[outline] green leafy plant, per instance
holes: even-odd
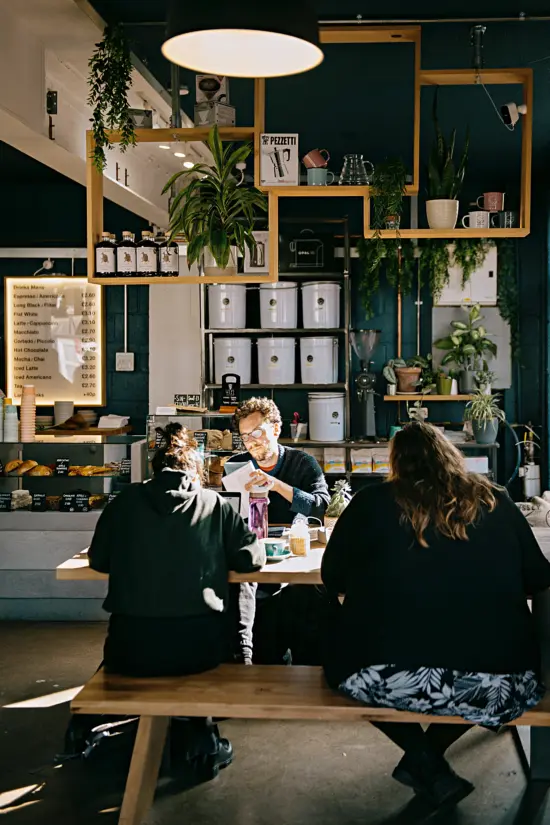
[[[136,140],[134,123],[130,113],[128,98],[128,91],[132,83],[132,65],[128,44],[120,26],[115,25],[105,27],[103,38],[96,46],[88,64],[89,68],[88,84],[89,88],[88,103],[93,109],[92,128],[95,144],[92,155],[94,165],[101,174],[106,166],[105,150],[112,147],[106,130],[118,130],[120,134],[120,141],[117,145],[123,153],[130,146],[136,146]]]
[[[511,333],[511,347],[513,357],[518,358],[519,354],[519,298],[517,282],[517,269],[516,246],[514,241],[510,239],[502,239],[497,242],[498,260],[497,304],[501,317],[509,324]]]
[[[485,423],[496,419],[500,421],[505,421],[505,412],[497,405],[500,399],[500,395],[488,395],[478,390],[473,393],[471,398],[466,405],[464,416],[466,420]]]
[[[343,480],[336,481],[332,490],[333,494],[326,510],[325,515],[330,518],[338,518],[345,509],[351,500],[351,488],[349,484]]]
[[[432,390],[435,386],[435,378],[438,373],[433,370],[432,363],[432,357],[430,353],[425,357],[418,355],[414,356],[406,360],[400,358],[390,359],[383,369],[383,375],[388,384],[394,385],[398,383],[395,370],[407,368],[417,368],[421,370],[420,377],[417,386],[421,392],[426,394]]]
[[[243,256],[247,246],[252,253],[256,245],[253,235],[255,211],[267,211],[266,196],[254,187],[246,188],[238,185],[233,174],[236,165],[246,161],[253,148],[249,143],[236,148],[229,143],[224,150],[216,125],[209,131],[208,144],[213,157],[213,165],[197,164],[191,169],[184,169],[174,174],[165,185],[163,193],[168,192],[179,180],[184,184],[170,205],[170,228],[171,238],[183,232],[188,242],[187,258],[189,267],[201,259],[205,250],[210,250],[217,265],[224,270],[228,266],[232,246],[236,246]]]
[[[435,134],[434,142],[429,159],[428,168],[428,199],[457,199],[463,184],[468,157],[469,145],[469,132],[467,132],[461,158],[457,169],[454,158],[456,139],[456,128],[452,132],[449,141],[445,140],[439,124],[438,113],[438,89],[436,88],[434,98],[432,114]]]
[[[393,287],[399,287],[403,295],[411,294],[415,267],[414,246],[398,237],[392,238],[382,238],[376,234],[373,238],[368,239],[360,238],[357,247],[363,270],[359,286],[359,291],[367,318],[371,318],[374,314],[373,307],[373,296],[379,292],[382,272],[384,267],[387,283]]]
[[[449,246],[448,241],[440,239],[429,239],[426,243],[422,245],[419,263],[419,276],[422,283],[427,283],[434,302],[438,300],[449,281],[449,269],[450,265]]]
[[[481,268],[484,262],[490,248],[494,245],[494,241],[485,239],[463,238],[459,238],[454,243],[454,250],[453,255],[455,263],[462,268],[462,287],[466,286],[473,272]]]
[[[480,391],[486,391],[487,387],[491,387],[496,377],[496,373],[487,368],[482,370],[477,371],[475,375],[475,380],[478,387]]]
[[[455,320],[451,322],[452,329],[449,335],[436,341],[433,345],[440,349],[447,351],[441,362],[443,367],[452,362],[464,370],[478,370],[482,368],[487,368],[486,358],[497,354],[497,346],[488,336],[485,328],[481,323],[483,319],[479,305],[474,305],[467,310],[467,322]]]
[[[407,170],[401,159],[388,159],[375,166],[374,172],[371,184],[371,194],[373,198],[373,228],[378,229],[383,229],[390,218],[399,226],[403,210],[404,197],[406,189]]]

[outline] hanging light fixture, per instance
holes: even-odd
[[[307,71],[318,65],[325,56],[320,48],[317,17],[308,0],[279,0],[273,3],[262,0],[238,0],[234,4],[224,0],[191,3],[184,0],[169,0],[166,39],[162,46],[162,53],[171,62],[198,72],[234,77],[273,77],[291,75]]]

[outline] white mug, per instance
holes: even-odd
[[[466,228],[490,228],[490,213],[486,211],[471,211],[462,218],[462,225]]]

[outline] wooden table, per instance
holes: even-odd
[[[322,557],[324,550],[324,545],[313,543],[309,554],[304,557],[293,557],[277,562],[268,562],[261,570],[251,573],[241,574],[231,571],[229,575],[229,582],[287,583],[300,584],[322,584],[320,570]],[[87,549],[61,564],[56,569],[56,580],[100,581],[109,579],[107,574],[99,573],[90,568],[87,553]]]

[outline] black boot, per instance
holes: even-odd
[[[473,784],[457,775],[442,756],[424,750],[424,752],[406,753],[393,772],[393,778],[412,789],[418,794],[429,800],[431,804],[438,808],[443,806],[450,807],[457,804],[475,790]]]

